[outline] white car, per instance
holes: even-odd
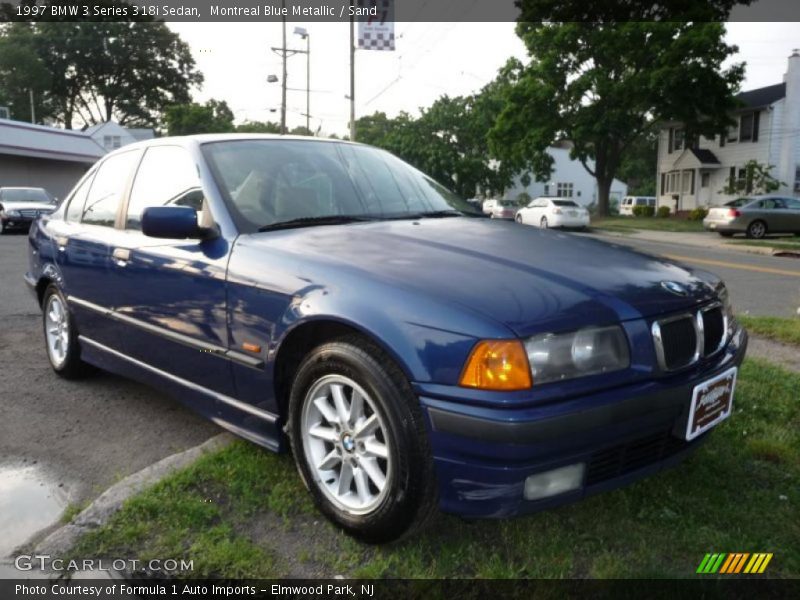
[[[577,228],[582,229],[589,226],[590,218],[588,210],[571,200],[561,198],[541,197],[533,200],[525,207],[518,211],[515,219],[517,223],[537,226],[541,228],[560,227]]]

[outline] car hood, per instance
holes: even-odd
[[[1,203],[5,211],[14,210],[25,210],[29,209],[54,211],[57,207],[53,204],[36,202],[22,201],[2,201]]]
[[[365,223],[286,230],[252,235],[251,244],[268,247],[274,256],[283,252],[295,253],[321,266],[317,278],[329,278],[334,285],[337,269],[357,270],[364,276],[425,294],[447,303],[479,313],[507,326],[518,335],[573,329],[588,325],[610,323],[682,310],[713,297],[714,276],[659,258],[584,236],[477,218],[447,218]],[[685,296],[669,291],[663,282],[675,282],[685,291]]]

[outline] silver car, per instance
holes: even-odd
[[[42,188],[24,187],[1,187],[0,192],[0,234],[13,230],[27,230],[34,219],[41,215],[53,213],[57,206],[57,199],[46,190]]]
[[[722,206],[710,208],[707,216],[703,221],[704,229],[714,231],[725,237],[729,237],[736,233],[744,233],[747,237],[757,239],[763,238],[767,233],[793,233],[800,236],[800,200],[790,197],[770,195],[744,197],[731,201]]]

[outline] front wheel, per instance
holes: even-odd
[[[521,215],[517,214],[515,218],[516,223],[521,224],[523,224],[523,220]]]
[[[289,407],[291,444],[298,469],[318,508],[333,522],[361,540],[374,543],[390,541],[411,532],[426,520],[435,507],[436,493],[431,454],[418,401],[401,370],[379,348],[359,336],[348,336],[315,348],[303,361],[292,386]]]
[[[548,221],[546,217],[542,217],[540,223],[540,228],[545,229],[549,228],[548,227]]]
[[[43,325],[47,354],[52,367],[56,374],[67,379],[80,379],[96,370],[81,359],[81,350],[78,340],[78,332],[64,296],[55,285],[51,285],[46,289],[43,299]]]

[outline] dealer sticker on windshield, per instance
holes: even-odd
[[[708,430],[727,418],[731,412],[737,372],[738,368],[734,367],[711,379],[694,387],[686,433],[686,440],[691,440]]]

